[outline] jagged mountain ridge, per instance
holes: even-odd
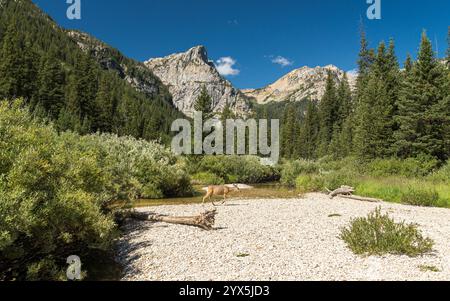
[[[247,97],[237,89],[227,80],[221,76],[214,65],[208,58],[207,49],[203,46],[196,46],[183,53],[172,54],[166,57],[150,59],[144,63],[169,89],[173,98],[174,104],[179,110],[190,116],[194,110],[194,104],[200,93],[204,85],[212,99],[212,108],[214,112],[221,112],[227,104],[238,115],[246,115],[250,109]]]
[[[272,101],[276,102],[287,101],[300,101],[306,99],[318,101],[322,98],[325,92],[326,83],[328,72],[331,72],[335,78],[337,83],[341,81],[344,77],[345,72],[332,65],[327,65],[329,66],[311,68],[306,66],[292,71],[287,74],[272,84],[260,89],[253,89],[241,90],[248,97],[253,99],[258,103],[267,103]],[[354,88],[356,81],[356,76],[352,74],[346,74],[351,87]]]
[[[137,90],[151,96],[157,95],[161,92],[166,92],[167,88],[162,83],[144,64],[124,56],[119,50],[113,48],[105,43],[86,33],[74,30],[66,30],[67,34],[71,37],[84,52],[90,54],[104,69],[116,72],[119,77],[123,79]]]

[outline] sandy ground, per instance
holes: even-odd
[[[118,258],[125,266],[125,274],[123,280],[191,280],[195,281],[308,280],[450,280],[450,209],[415,207],[388,203],[374,204],[338,198],[331,200],[323,194],[309,194],[304,198],[295,199],[257,200],[233,200],[218,209],[216,224],[217,230],[207,232],[197,228],[160,223],[156,224],[132,221],[127,224],[125,234],[118,243],[119,254]],[[418,224],[423,233],[435,241],[434,253],[414,258],[403,256],[363,257],[354,255],[339,237],[340,229],[348,224],[352,218],[366,215],[378,206],[382,206],[383,212],[388,212],[395,220]],[[196,215],[206,209],[200,205],[183,205],[142,208],[138,210],[173,215]],[[430,266],[438,268],[439,272],[423,271],[420,266]],[[337,213],[341,216],[329,217]]]

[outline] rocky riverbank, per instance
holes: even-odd
[[[159,223],[155,224],[131,221],[126,226],[126,232],[118,244],[119,253],[118,258],[125,267],[125,274],[122,280],[218,280],[223,281],[246,280],[450,280],[450,209],[415,207],[388,203],[374,204],[338,198],[331,200],[323,194],[308,194],[305,198],[264,200],[242,200],[236,199],[219,208],[216,224],[217,230],[208,232],[197,228]],[[418,224],[423,233],[435,241],[435,253],[415,258],[404,256],[362,257],[354,255],[339,237],[340,229],[348,224],[352,218],[366,215],[377,207],[381,206],[383,211],[389,213],[395,220]],[[180,205],[143,208],[138,210],[173,215],[195,215],[206,209],[200,205]]]

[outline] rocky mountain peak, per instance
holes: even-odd
[[[210,63],[208,61],[208,55],[206,47],[202,45],[200,45],[190,49],[186,52],[186,56],[187,56],[186,60],[191,61],[197,61],[206,63]]]
[[[222,77],[216,69],[213,63],[209,60],[206,48],[203,46],[196,46],[182,53],[173,54],[166,57],[150,59],[144,63],[169,89],[173,98],[174,105],[181,111],[191,117],[194,110],[194,105],[203,87],[205,87],[212,99],[212,108],[214,112],[221,112],[227,104],[238,114],[245,114],[249,109],[247,99],[239,90],[235,89],[229,81]]]
[[[328,72],[331,72],[338,84],[344,77],[345,72],[333,65],[329,65],[322,67],[318,66],[313,68],[306,66],[293,70],[272,84],[260,89],[253,89],[241,90],[247,97],[252,98],[259,103],[267,103],[273,101],[277,102],[286,101],[299,101],[305,99],[315,100],[317,101],[321,99],[325,93],[326,81],[328,76]],[[348,79],[351,87],[354,87],[357,78],[351,74],[347,74]]]

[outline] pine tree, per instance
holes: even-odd
[[[8,27],[4,35],[1,49],[0,54],[1,59],[0,62],[0,97],[4,98],[13,97],[19,96],[20,92],[20,76],[19,71],[16,66],[20,65],[21,61],[19,53],[21,47],[18,36],[18,32],[16,31],[16,27],[11,23]]]
[[[367,76],[367,83],[360,93],[360,99],[356,114],[356,124],[354,141],[356,154],[363,159],[372,159],[380,157],[388,157],[392,155],[392,146],[394,142],[394,132],[397,128],[397,124],[394,121],[394,117],[397,113],[397,105],[400,86],[400,72],[398,62],[395,53],[395,46],[393,40],[391,40],[388,51],[383,41],[379,45],[375,59]]]
[[[443,133],[444,145],[443,147],[445,152],[444,157],[446,160],[450,159],[450,25],[448,28],[448,39],[447,37],[448,42],[447,57],[446,80],[444,86],[444,96],[440,104],[441,115],[443,119],[442,123],[443,127]]]
[[[0,97],[5,98],[12,98],[23,97],[28,101],[30,101],[35,90],[36,66],[37,57],[30,45],[17,30],[17,24],[14,19],[9,25],[4,36],[0,53],[1,60],[0,61]]]
[[[68,96],[67,94],[69,110],[80,119],[81,128],[86,129],[88,125],[93,125],[92,119],[95,119],[98,114],[95,100],[97,92],[97,88],[98,80],[96,70],[92,67],[93,65],[92,60],[88,57],[81,53],[77,57],[76,65],[72,73],[69,78],[68,89]]]
[[[320,131],[319,138],[318,153],[319,157],[329,154],[328,147],[332,140],[336,122],[338,120],[339,108],[336,92],[335,82],[334,75],[328,70],[325,93],[319,105],[320,127]]]
[[[339,148],[340,148],[338,153],[342,159],[343,158],[350,156],[353,152],[354,127],[354,117],[355,116],[351,115],[347,117],[348,118],[344,121],[341,132],[338,138]]]
[[[108,76],[104,75],[101,79],[99,84],[98,89],[95,100],[95,106],[97,109],[98,115],[95,119],[94,125],[94,129],[103,132],[112,132],[113,120],[118,101],[113,94],[114,90],[112,84],[112,79]]]
[[[380,100],[379,105],[381,111],[384,112],[382,133],[380,133],[384,140],[382,154],[384,156],[391,156],[396,153],[393,145],[395,141],[394,132],[398,130],[399,125],[395,121],[395,117],[398,113],[398,109],[397,104],[399,99],[402,82],[400,67],[395,51],[395,44],[393,39],[390,39],[389,48],[386,56],[387,60],[387,65],[386,72],[383,77],[383,93],[386,94],[386,98]]]
[[[333,127],[333,135],[332,140],[330,146],[330,153],[336,158],[341,158],[349,155],[346,145],[343,145],[343,140],[351,142],[352,138],[347,135],[352,135],[351,129],[349,128],[352,111],[353,102],[352,99],[352,94],[346,73],[343,78],[340,82],[337,91],[337,106],[336,110],[337,113],[336,120]]]
[[[38,94],[34,104],[42,107],[52,119],[57,119],[61,109],[64,105],[64,91],[65,79],[64,81],[65,74],[58,60],[51,54],[47,54],[42,59],[41,66],[38,73],[38,86],[39,84]]]
[[[309,102],[306,110],[305,117],[301,129],[299,133],[299,149],[300,157],[307,159],[313,159],[317,158],[317,147],[319,131],[320,127],[319,120],[319,113],[316,104],[312,102]]]
[[[429,155],[444,160],[448,151],[445,151],[443,119],[442,110],[444,90],[443,91],[445,77],[442,65],[436,60],[430,41],[424,31],[422,38],[418,59],[413,68],[411,76],[407,76],[398,104],[399,112],[396,118],[399,125],[399,129],[396,134],[397,141],[395,146],[398,155],[403,158],[421,155]]]
[[[347,74],[344,74],[343,78],[340,82],[337,91],[337,96],[338,106],[337,110],[338,114],[336,123],[337,123],[339,130],[341,130],[344,123],[351,114],[353,105],[351,88],[348,80]]]
[[[208,118],[211,115],[212,111],[212,101],[211,97],[208,93],[206,86],[202,86],[201,92],[199,96],[195,102],[194,107],[195,111],[199,112],[203,112],[203,114],[204,118]]]
[[[447,53],[447,67],[450,68],[450,25],[448,28],[448,35],[447,40],[448,44]]]
[[[366,34],[363,24],[361,20],[360,29],[360,49],[358,63],[358,69],[359,79],[361,80],[368,74],[372,64],[373,60],[373,54],[371,50],[369,49]]]
[[[407,54],[407,56],[406,60],[404,64],[405,73],[405,77],[409,75],[411,73],[413,66],[413,62],[410,54]]]
[[[222,111],[221,116],[221,120],[224,125],[225,123],[227,121],[225,120],[234,118],[234,115],[228,102],[227,102],[223,110]]]
[[[282,157],[289,159],[293,158],[298,157],[299,151],[298,147],[299,131],[299,125],[297,113],[296,109],[294,104],[288,104],[285,109],[284,116],[282,121],[281,138],[281,153]]]

